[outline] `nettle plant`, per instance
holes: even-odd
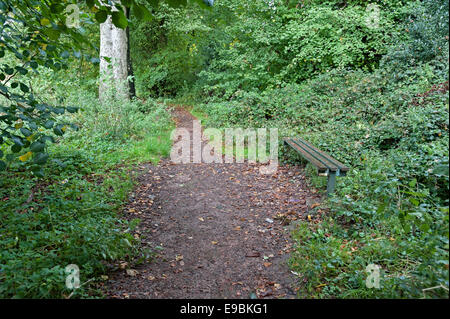
[[[55,72],[68,68],[68,62],[70,57],[81,58],[86,48],[92,47],[87,38],[87,34],[82,27],[83,23],[104,23],[110,14],[114,26],[125,29],[128,25],[125,8],[129,9],[138,19],[151,19],[158,6],[159,0],[150,0],[144,5],[144,1],[127,0],[113,1],[88,0],[84,1],[68,1],[0,0],[0,171],[6,170],[9,163],[20,161],[28,163],[27,167],[37,176],[43,176],[42,166],[48,161],[47,143],[56,142],[55,136],[62,136],[68,128],[78,128],[73,124],[62,121],[60,115],[66,112],[77,112],[77,106],[50,105],[35,95],[31,86],[27,80],[42,68],[49,68]],[[172,7],[187,5],[188,0],[165,0]],[[191,0],[205,8],[211,6],[214,1]],[[99,62],[97,57],[88,57],[93,62]]]

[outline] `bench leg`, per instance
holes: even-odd
[[[327,195],[333,194],[335,190],[336,180],[336,172],[329,172],[328,175],[327,191]]]

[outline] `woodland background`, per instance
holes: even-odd
[[[189,105],[207,127],[279,127],[281,136],[301,136],[353,168],[347,178],[338,179],[338,193],[328,201],[329,217],[318,224],[303,223],[292,233],[298,245],[289,262],[291,269],[303,275],[298,284],[303,297],[318,298],[448,298],[449,272],[449,174],[448,21],[449,2],[444,0],[390,0],[374,1],[380,9],[379,27],[367,26],[367,0],[278,0],[268,1],[217,0],[209,10],[195,2],[175,1],[124,1],[132,8],[127,22],[124,14],[92,9],[94,1],[78,2],[81,13],[80,28],[70,29],[55,21],[65,19],[55,1],[0,1],[0,239],[0,297],[19,298],[66,297],[72,292],[65,287],[65,265],[80,264],[83,285],[72,297],[100,297],[103,278],[118,259],[139,262],[150,259],[153,251],[142,251],[137,240],[130,233],[139,221],[126,222],[118,213],[134,183],[133,165],[150,161],[155,163],[170,152],[170,104]],[[100,23],[109,14],[113,14],[113,24],[129,27],[129,57],[133,70],[126,84],[134,83],[136,96],[124,99],[116,97],[117,83],[104,86],[110,92],[101,103],[97,92],[103,80],[99,71]],[[366,266],[372,263],[382,266],[382,289],[365,288]],[[307,165],[312,185],[322,189],[325,182]],[[299,160],[295,154],[283,148],[282,160],[293,163]],[[17,20],[7,25],[12,16]]]

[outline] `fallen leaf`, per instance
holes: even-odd
[[[248,253],[247,252],[246,257],[260,257],[260,253],[255,251],[253,251]]]
[[[124,263],[120,263],[119,268],[121,269],[125,269],[128,265],[128,263],[126,262],[122,262]]]
[[[266,290],[268,291],[264,291],[260,293],[260,296],[263,297],[271,296],[273,293],[274,292],[270,289]]]
[[[269,262],[265,262],[264,265],[265,267],[269,267],[273,264]]]
[[[138,271],[136,270],[131,269],[127,269],[126,271],[127,275],[132,276],[130,277],[135,277],[138,273]]]

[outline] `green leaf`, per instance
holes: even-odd
[[[48,154],[44,153],[37,153],[35,157],[34,158],[34,163],[40,165],[42,165],[46,163],[48,159]]]
[[[21,133],[26,137],[27,137],[33,134],[32,133],[32,132],[26,128],[20,128]]]
[[[102,10],[99,11],[95,13],[95,17],[96,21],[100,23],[104,23],[107,20],[108,14],[106,11]]]
[[[33,174],[38,177],[43,178],[44,176],[44,172],[41,170],[36,170],[32,172],[34,173]]]
[[[31,144],[30,149],[32,152],[37,153],[44,151],[45,147],[45,144],[41,142],[35,142]]]
[[[415,206],[419,206],[420,203],[417,199],[413,198],[409,198],[409,201]]]
[[[61,125],[57,125],[53,130],[53,131],[56,135],[61,136],[65,133],[64,132],[62,129],[63,125],[59,124]]]
[[[22,92],[27,93],[29,92],[29,90],[28,86],[22,83],[20,83],[20,88]]]
[[[114,11],[116,12],[112,12],[112,21],[115,26],[122,29],[126,29],[126,28],[128,25],[128,21],[123,12],[119,11]]]
[[[13,153],[17,153],[21,151],[22,147],[18,144],[14,144],[11,146],[11,150]]]
[[[6,169],[6,163],[5,162],[0,160],[0,171],[5,171]]]
[[[150,21],[153,19],[153,15],[151,13],[145,6],[139,5],[134,5],[133,8],[133,13],[138,19],[146,21]]]
[[[65,109],[62,107],[55,107],[54,109],[53,107],[53,112],[57,114],[63,114],[65,113]]]
[[[35,70],[36,69],[38,68],[38,63],[35,61],[30,61],[30,67]]]
[[[67,111],[70,113],[75,113],[79,110],[78,109],[77,107],[69,107],[71,106],[67,107]]]
[[[18,66],[17,65],[16,69],[20,74],[25,75],[28,73],[28,69],[27,71],[25,68]]]
[[[42,18],[40,21],[41,25],[45,26],[50,24],[50,20],[46,18]]]
[[[53,29],[49,28],[42,31],[45,35],[46,35],[52,40],[56,41],[60,36],[61,32],[58,30]],[[52,47],[48,46],[48,50],[49,49]]]
[[[47,129],[51,129],[54,125],[55,122],[52,120],[48,120],[42,125]]]
[[[22,138],[15,136],[14,136],[10,139],[12,139],[14,143],[20,146],[24,146],[23,141],[22,143]]]

